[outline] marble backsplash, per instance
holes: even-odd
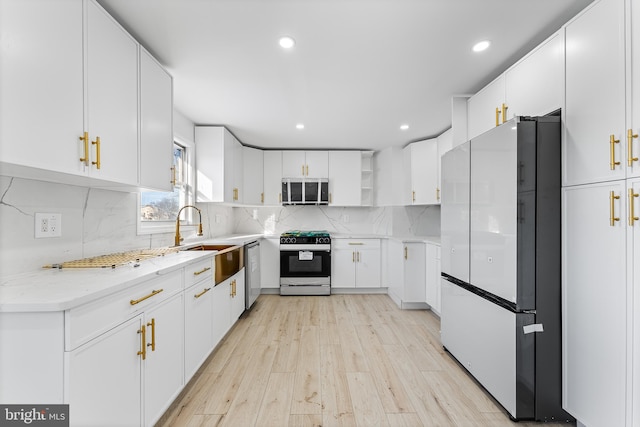
[[[44,265],[110,253],[138,249],[155,248],[174,244],[174,232],[137,235],[138,194],[59,184],[47,182],[0,176],[0,275],[6,276],[38,269]],[[233,233],[233,208],[207,204],[203,210],[204,236],[213,237]],[[62,237],[34,239],[35,216],[37,212],[42,213],[53,212],[62,214]],[[195,227],[181,227],[184,238],[195,237]],[[218,222],[208,220],[216,217]]]

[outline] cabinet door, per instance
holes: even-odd
[[[184,327],[183,294],[181,293],[145,312],[145,319],[147,330],[147,356],[144,365],[144,413],[145,425],[153,425],[164,412],[182,388],[184,362],[183,341]]]
[[[185,332],[184,336],[185,346],[185,381],[189,380],[197,370],[209,354],[214,346],[213,343],[213,283],[211,278],[191,286],[185,292]]]
[[[562,285],[563,339],[563,407],[585,425],[625,425],[627,374],[627,336],[628,332],[626,270],[625,230],[626,220],[625,210],[626,202],[624,181],[563,188],[563,250]],[[620,199],[610,200],[612,194]]]
[[[631,109],[630,119],[631,121],[628,126],[631,130],[631,140],[626,143],[631,145],[631,164],[627,172],[627,177],[640,177],[640,7],[637,7],[637,3],[634,3],[631,8],[631,25],[629,26],[627,38],[631,46],[631,70],[630,74],[631,94],[630,105],[627,107]],[[640,415],[640,406],[636,413]],[[637,419],[635,423],[640,423]]]
[[[224,159],[224,128],[219,126],[195,126],[196,157],[196,202],[220,202],[224,201],[224,172],[225,168]]]
[[[404,243],[404,293],[403,302],[426,302],[425,289],[425,273],[426,269],[425,265],[426,255],[425,243]]]
[[[282,184],[282,151],[273,151],[267,150],[263,152],[263,160],[264,168],[263,172],[264,178],[264,204],[268,206],[277,206],[282,204],[282,196],[281,192]]]
[[[302,178],[306,176],[305,171],[306,162],[305,155],[305,151],[287,150],[282,152],[282,178]]]
[[[472,97],[467,101],[468,113],[468,126],[467,131],[469,140],[504,122],[502,115],[502,107],[505,102],[505,90],[504,75],[501,75]]]
[[[442,167],[442,156],[453,148],[453,133],[452,128],[437,137],[437,152],[438,150],[437,159],[437,193],[436,195],[437,203],[441,203],[442,189],[442,179],[441,175]]]
[[[563,185],[571,185],[614,180],[625,177],[626,162],[625,105],[625,77],[624,0],[608,0],[598,2],[566,26],[566,106],[564,112],[564,121],[565,129],[563,167]],[[611,165],[614,156],[619,165]],[[620,143],[611,144],[611,137]]]
[[[305,155],[306,159],[306,164],[305,169],[306,177],[311,178],[322,178],[326,179],[329,175],[329,168],[328,151],[307,151]]]
[[[79,138],[83,132],[83,38],[82,27],[83,15],[82,2],[75,0],[48,1],[3,0],[0,4],[0,39],[2,43],[2,59],[0,63],[0,143],[0,159],[3,174],[7,173],[6,164],[30,166],[41,169],[76,174],[84,174],[83,163],[79,160],[83,155],[82,144]]]
[[[548,114],[562,107],[564,90],[564,42],[563,31],[557,33],[507,71],[505,75],[505,89],[508,120],[517,116],[535,116]]]
[[[634,179],[627,182],[628,205],[629,218],[634,217],[633,221],[629,221],[627,251],[628,273],[630,280],[628,292],[634,297],[628,297],[632,302],[633,306],[629,313],[633,313],[630,321],[634,332],[631,345],[632,347],[632,365],[630,368],[633,373],[631,402],[633,402],[633,406],[632,410],[633,418],[631,425],[638,425],[640,420],[640,315],[636,315],[640,310],[640,194],[640,179]]]
[[[251,205],[262,205],[264,196],[263,188],[264,176],[263,168],[264,162],[262,150],[250,147],[242,147],[243,163],[243,203]]]
[[[222,339],[228,331],[231,325],[231,306],[230,302],[231,288],[231,277],[213,288],[212,292],[213,306],[213,345],[216,346]]]
[[[172,78],[145,49],[140,48],[140,183],[141,187],[163,191],[172,191],[171,175],[173,142],[173,115]]]
[[[395,303],[400,306],[404,295],[404,282],[405,278],[404,267],[404,260],[403,256],[404,246],[402,242],[392,239],[388,239],[388,252],[387,256],[388,270],[388,282],[383,285],[388,287],[388,293]]]
[[[260,268],[261,280],[260,280],[262,288],[279,288],[280,272],[280,261],[279,238],[265,238],[261,240],[260,247],[260,259],[261,263]]]
[[[362,155],[360,151],[330,151],[329,156],[329,204],[335,206],[361,206],[362,187],[361,185],[362,175]]]
[[[402,166],[401,170],[402,176],[402,192],[401,196],[402,204],[406,206],[411,205],[414,203],[415,196],[414,195],[412,179],[411,163],[412,153],[412,144],[411,144],[403,148],[402,153]]]
[[[380,245],[380,240],[374,240],[370,241],[366,241],[363,245],[355,246],[356,252],[356,287],[371,288],[379,288],[381,285],[381,275],[380,262],[381,258]]]
[[[336,240],[333,246],[332,253],[331,288],[354,288],[356,285],[356,257],[355,246],[350,246],[348,241]]]
[[[87,100],[86,129],[92,142],[90,146],[90,175],[110,181],[138,185],[138,43],[128,34],[98,5],[92,1],[88,1],[87,24]],[[95,143],[100,137],[100,144]]]
[[[85,426],[94,425],[98,422],[102,425],[136,426],[141,425],[142,417],[141,386],[142,382],[141,369],[141,356],[137,354],[144,344],[141,340],[142,317],[137,316],[96,338],[73,351],[65,353],[67,377],[68,382],[65,386],[65,401],[72,407],[71,426]]]
[[[437,252],[438,246],[431,244],[426,244],[426,262],[425,295],[426,303],[431,307],[433,311],[440,312],[439,301],[440,273],[437,263]]]
[[[224,202],[231,203],[242,203],[243,195],[243,148],[239,141],[225,128],[224,131],[224,148],[222,153],[224,174]]]
[[[414,205],[439,204],[438,178],[438,162],[439,158],[438,154],[437,139],[435,138],[429,140],[421,141],[411,144],[411,156],[410,163],[412,194],[412,200]]]
[[[233,276],[234,286],[234,294],[231,300],[231,320],[230,322],[232,326],[243,313],[245,309],[246,304],[245,299],[245,268],[240,271]]]

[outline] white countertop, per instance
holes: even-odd
[[[132,263],[112,268],[82,268],[44,269],[0,278],[0,312],[17,312],[60,311],[69,309],[133,286],[160,275],[168,273],[212,254],[212,251],[182,251],[140,261],[137,267]],[[261,234],[246,235],[236,234],[186,242],[182,246],[187,247],[202,244],[226,244],[243,245],[262,238]]]
[[[440,236],[389,236],[385,235],[363,234],[349,234],[331,233],[332,240],[333,239],[390,239],[399,241],[407,243],[412,242],[421,242],[434,244],[439,245],[441,240]]]

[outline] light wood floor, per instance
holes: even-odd
[[[439,338],[440,319],[429,311],[399,310],[387,295],[341,295],[302,297],[293,296],[261,295],[251,310],[243,315],[164,416],[158,426],[417,426],[530,426],[536,423],[512,423],[502,408],[442,349]]]

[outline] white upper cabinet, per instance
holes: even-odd
[[[563,185],[571,185],[624,179],[628,167],[626,161],[627,144],[625,118],[625,7],[623,0],[604,0],[597,2],[577,19],[570,22],[566,27],[566,105],[564,113],[565,135],[565,146],[563,162]],[[634,162],[634,168],[638,169],[638,162]],[[634,143],[637,151],[637,138]]]
[[[439,160],[437,138],[412,143],[405,147],[403,153],[405,176],[405,200],[407,205],[416,205],[439,204],[439,177],[438,166]]]
[[[250,205],[262,205],[264,201],[264,189],[263,185],[264,179],[264,174],[263,170],[264,166],[263,151],[259,149],[244,146],[242,147],[243,163],[243,203]]]
[[[173,125],[172,78],[163,68],[142,46],[140,52],[140,186],[161,191],[172,191],[172,173]]]
[[[90,170],[90,174],[105,180],[135,185],[138,181],[138,129],[137,125],[138,113],[138,45],[132,37],[96,3],[89,0],[87,14],[87,90],[86,94],[87,110],[85,121],[90,140],[87,166]]]
[[[287,150],[282,152],[282,178],[328,178],[328,151],[307,151]]]
[[[21,166],[71,174],[84,174],[83,163],[78,160],[83,156],[79,139],[83,134],[83,9],[81,1],[73,0],[49,1],[3,0],[0,4],[0,40],[13,40],[12,44],[2,42],[2,58],[0,65],[0,167],[1,173],[25,176]]]
[[[209,202],[242,203],[240,189],[242,188],[243,170],[242,146],[237,140],[226,128],[219,126],[196,126],[195,130],[196,150],[197,154],[196,173],[197,188],[196,195],[197,202]]]
[[[483,133],[488,130],[505,122],[507,114],[507,106],[505,102],[505,79],[503,74],[486,86],[480,91],[468,99],[467,103],[468,113],[468,117],[467,136],[469,140]]]
[[[264,180],[264,204],[270,206],[280,205],[282,202],[282,151],[272,150],[266,150],[263,154],[263,160],[264,168],[263,172]]]
[[[517,116],[536,116],[545,115],[561,108],[563,103],[564,85],[564,31],[559,31],[535,49],[512,67],[505,72],[505,91],[507,111],[507,120]]]
[[[437,197],[437,202],[440,203],[442,194],[442,180],[441,176],[442,172],[442,156],[453,148],[453,129],[451,128],[437,137],[437,152],[438,150],[437,159],[437,191],[436,189]]]
[[[329,151],[329,204],[335,206],[361,206],[362,187],[361,185],[362,173],[362,155],[360,151]]]

